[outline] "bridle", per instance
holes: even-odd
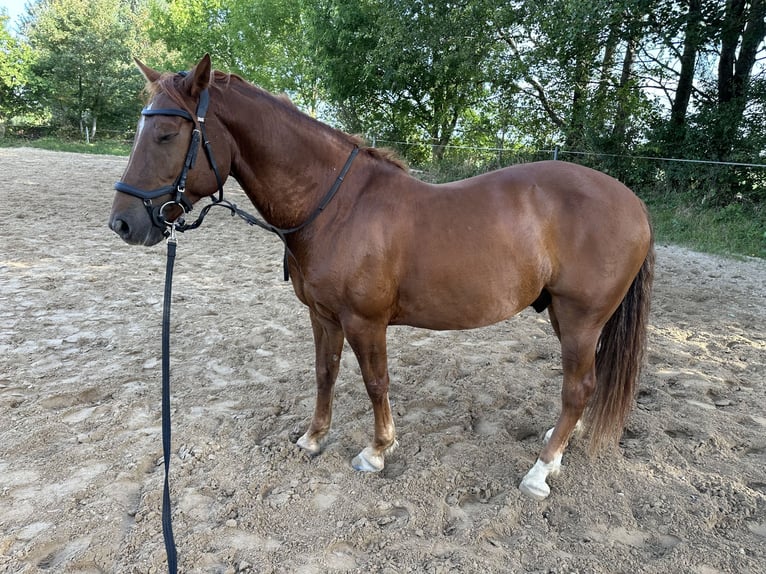
[[[215,206],[224,207],[250,224],[277,234],[285,246],[283,264],[285,281],[289,280],[287,236],[301,230],[313,222],[330,202],[340,187],[360,149],[355,145],[334,183],[315,209],[303,223],[291,228],[280,228],[261,220],[239,208],[233,203],[223,198],[223,184],[205,130],[205,117],[209,104],[209,93],[206,87],[200,94],[196,112],[196,120],[188,111],[178,108],[143,108],[142,116],[164,115],[181,117],[198,125],[194,128],[181,172],[173,184],[147,191],[120,181],[114,183],[114,189],[141,199],[154,226],[162,228],[167,240],[167,256],[162,327],[162,437],[164,469],[164,480],[162,510],[162,526],[169,572],[173,574],[177,573],[177,556],[172,526],[169,474],[171,444],[170,397],[170,311],[173,269],[176,251],[176,231],[182,231],[199,227],[210,209]],[[188,174],[195,164],[200,144],[204,149],[216,179],[219,193],[210,196],[213,202],[203,207],[196,221],[188,224],[181,217],[171,221],[165,217],[165,208],[177,205],[182,208],[184,213],[189,213],[194,206],[184,192]],[[170,194],[172,198],[160,205],[154,205],[151,201]],[[179,72],[184,77],[186,72]]]
[[[241,209],[223,197],[223,184],[206,132],[205,118],[209,104],[209,93],[206,87],[200,94],[196,110],[196,123],[199,127],[194,127],[188,149],[181,172],[174,183],[149,191],[140,189],[122,181],[114,183],[114,189],[141,199],[153,224],[162,229],[165,237],[173,236],[176,231],[181,232],[199,227],[210,209],[215,206],[220,206],[230,210],[232,215],[237,215],[248,223],[276,234],[285,245],[283,264],[285,282],[289,279],[287,260],[289,252],[287,245],[287,235],[300,231],[314,221],[330,202],[340,187],[354,160],[359,151],[358,146],[354,146],[334,183],[315,209],[303,223],[290,228],[281,228],[261,220]],[[187,224],[182,217],[169,221],[165,216],[165,208],[176,205],[182,208],[184,213],[189,213],[193,207],[192,203],[185,194],[185,187],[188,174],[195,164],[200,144],[201,143],[217,181],[217,196],[210,195],[212,202],[204,207],[195,221]],[[187,111],[180,108],[162,108],[154,109],[146,107],[142,111],[142,116],[150,116],[159,115],[180,117],[195,123],[195,118]],[[170,194],[173,198],[159,206],[153,204],[152,200]],[[188,72],[178,72],[182,76],[186,76]]]
[[[147,107],[142,110],[142,116],[178,116],[199,126],[194,128],[181,172],[173,184],[147,191],[121,181],[114,183],[114,189],[141,199],[153,224],[163,229],[167,237],[172,230],[183,231],[198,227],[205,215],[201,214],[198,220],[188,225],[182,220],[170,221],[165,217],[165,209],[174,205],[180,206],[186,214],[192,210],[192,203],[185,194],[186,180],[189,172],[195,165],[199,148],[201,143],[215,176],[218,190],[218,197],[211,196],[214,205],[223,201],[223,183],[206,134],[205,122],[209,101],[209,93],[206,87],[200,94],[196,110],[196,119],[186,110],[179,108],[161,108],[155,109]],[[173,198],[159,206],[153,204],[153,200],[169,194]],[[179,72],[184,77],[187,72]]]

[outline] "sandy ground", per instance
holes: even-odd
[[[180,236],[173,305],[173,457],[170,474],[180,571],[214,573],[257,572],[487,573],[491,572],[766,573],[766,346],[764,296],[766,261],[730,260],[659,245],[648,367],[618,454],[591,460],[574,440],[548,500],[539,504],[522,496],[516,486],[539,452],[541,434],[556,420],[560,385],[559,349],[546,318],[531,311],[484,330],[443,333],[401,327],[388,331],[393,406],[401,447],[378,476],[356,473],[348,464],[372,434],[372,414],[352,352],[345,352],[337,390],[334,428],[324,454],[309,460],[293,443],[308,425],[314,403],[313,347],[307,313],[281,278],[281,246],[274,237],[215,210],[202,228]],[[0,546],[1,572],[163,572],[166,562],[161,533],[160,340],[165,248],[130,248],[106,228],[114,181],[120,177],[126,159],[0,148]]]

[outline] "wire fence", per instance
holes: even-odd
[[[623,182],[641,195],[658,195],[669,199],[676,196],[702,204],[723,206],[735,203],[766,206],[766,164],[758,161],[714,161],[701,159],[619,154],[564,149],[560,147],[541,149],[448,145],[439,147],[427,142],[413,142],[390,140],[372,136],[369,140],[374,147],[388,147],[397,151],[410,162],[411,168],[419,178],[434,182],[453,181],[510,165],[550,159],[574,162],[605,172]],[[53,138],[69,141],[85,141],[85,135],[76,129],[63,130],[60,126],[20,125],[4,125],[0,137],[25,141]],[[133,131],[99,130],[94,141],[107,140],[130,146],[134,136]],[[435,160],[437,147],[440,154],[439,160]]]
[[[510,165],[550,159],[571,162],[587,166],[609,174],[623,182],[641,195],[684,196],[701,204],[726,205],[737,202],[766,206],[766,163],[707,160],[569,150],[558,147],[550,149],[536,149],[448,145],[441,148],[441,159],[434,161],[435,146],[426,142],[405,142],[372,137],[373,146],[391,147],[410,160],[412,169],[422,178],[434,182],[449,181],[468,177]]]
[[[49,138],[58,139],[65,141],[79,141],[83,142],[93,140],[106,140],[131,145],[135,134],[131,131],[107,129],[98,128],[94,137],[88,129],[81,131],[77,128],[68,128],[51,125],[34,125],[4,124],[0,123],[0,139],[5,138],[22,141],[32,141]]]

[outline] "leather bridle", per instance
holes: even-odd
[[[215,206],[224,207],[250,224],[277,234],[285,246],[283,264],[285,281],[289,280],[287,235],[298,232],[312,223],[325,209],[340,187],[359,151],[358,146],[354,146],[334,183],[307,219],[295,227],[281,228],[259,219],[223,198],[223,184],[205,130],[205,118],[209,103],[209,93],[206,87],[201,93],[196,112],[196,120],[188,111],[178,108],[143,108],[142,116],[164,115],[180,117],[195,124],[181,172],[173,184],[150,190],[144,190],[121,181],[114,183],[114,189],[141,199],[154,226],[161,227],[168,241],[162,328],[162,433],[164,472],[164,481],[162,511],[162,525],[169,572],[173,574],[177,573],[177,556],[172,526],[169,474],[171,444],[170,397],[170,310],[173,269],[176,251],[176,231],[182,231],[199,227],[209,210]],[[192,210],[193,204],[185,194],[186,178],[195,164],[201,143],[217,180],[218,194],[211,196],[212,203],[202,208],[197,219],[188,225],[182,217],[169,221],[165,215],[166,208],[177,205],[187,214]],[[159,205],[153,205],[154,200],[168,195],[172,198]]]
[[[114,189],[141,199],[153,224],[162,229],[165,236],[199,227],[210,209],[215,206],[220,206],[230,210],[233,215],[237,215],[248,223],[276,234],[285,245],[284,268],[284,280],[288,280],[287,260],[288,252],[286,236],[304,229],[316,219],[330,202],[340,187],[354,160],[359,151],[358,146],[354,146],[336,180],[315,209],[303,223],[290,228],[281,228],[261,220],[241,209],[223,197],[223,184],[209,141],[206,136],[205,119],[209,104],[209,93],[206,87],[200,94],[196,112],[196,121],[188,111],[178,108],[143,108],[142,116],[164,115],[181,117],[198,125],[192,132],[192,136],[181,172],[174,183],[149,191],[140,189],[122,181],[114,183]],[[184,213],[189,213],[194,206],[185,194],[185,188],[188,172],[194,167],[201,142],[203,148],[215,175],[218,189],[217,197],[211,196],[212,203],[203,207],[197,219],[191,223],[186,223],[182,217],[169,221],[165,216],[165,208],[176,205],[182,208]],[[153,205],[152,200],[171,194],[173,198],[160,205]],[[188,72],[178,72],[182,76],[186,76]]]
[[[170,233],[171,228],[180,231],[200,226],[202,216],[195,223],[187,224],[182,220],[170,221],[165,216],[166,208],[176,205],[182,208],[184,213],[189,213],[192,209],[192,203],[185,194],[186,180],[189,172],[195,165],[199,149],[201,143],[216,178],[218,190],[218,197],[211,197],[214,204],[223,201],[223,183],[206,134],[205,122],[209,101],[209,93],[207,88],[200,93],[196,111],[196,119],[186,110],[179,108],[161,108],[155,109],[147,107],[142,110],[142,116],[176,116],[192,122],[195,126],[181,171],[174,183],[151,190],[144,190],[121,181],[114,183],[114,189],[141,199],[154,225],[163,229],[166,236]],[[171,194],[171,199],[160,205],[154,205],[153,200]],[[187,72],[181,72],[182,77]]]

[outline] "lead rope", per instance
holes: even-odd
[[[305,222],[298,226],[287,229],[278,228],[261,220],[238,208],[235,204],[223,199],[219,176],[216,168],[216,176],[219,182],[220,195],[218,200],[204,207],[196,221],[191,224],[181,222],[167,222],[167,257],[163,309],[162,334],[162,434],[164,469],[164,483],[162,513],[163,534],[169,574],[177,574],[177,556],[172,527],[171,503],[169,485],[169,474],[171,438],[170,385],[170,314],[173,270],[177,244],[176,232],[199,227],[209,210],[213,207],[219,206],[230,210],[233,215],[237,215],[251,225],[257,226],[277,234],[286,246],[283,261],[285,282],[289,279],[287,262],[289,251],[286,240],[286,235],[300,230],[312,223],[326,207],[340,187],[354,160],[360,149],[355,146],[333,185],[315,210]]]
[[[172,224],[168,226],[170,233],[167,240],[167,258],[163,308],[162,337],[162,434],[164,469],[164,486],[162,512],[162,526],[169,574],[177,574],[177,555],[172,528],[171,505],[169,487],[169,474],[171,439],[170,384],[170,314],[173,270],[177,244],[175,228]]]

